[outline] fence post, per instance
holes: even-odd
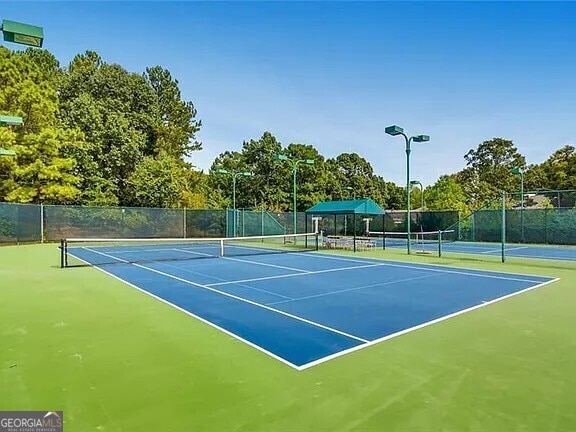
[[[42,202],[40,205],[40,229],[41,239],[41,243],[44,243],[45,236],[44,233],[44,206]]]
[[[187,212],[186,207],[184,207],[183,212],[183,238],[187,238]]]
[[[264,222],[264,210],[262,207],[261,212],[261,235],[263,236],[265,235]]]
[[[505,207],[506,201],[506,192],[502,190],[502,214],[501,239],[501,260],[503,264],[505,261],[505,255],[506,233],[506,205]]]

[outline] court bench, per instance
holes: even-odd
[[[349,236],[327,236],[323,238],[323,247],[329,249],[337,249],[354,250],[354,238]],[[356,250],[368,250],[376,247],[376,242],[372,239],[365,237],[356,237]]]

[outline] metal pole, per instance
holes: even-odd
[[[523,244],[525,242],[524,233],[524,176],[523,171],[520,171],[521,179],[521,240]]]
[[[501,235],[501,260],[503,264],[505,261],[505,254],[506,232],[506,211],[505,202],[506,200],[504,191],[502,191],[502,213],[501,220],[502,218]]]
[[[407,253],[410,254],[411,252],[411,233],[410,235],[411,227],[411,218],[410,214],[411,208],[410,168],[410,156],[411,150],[410,145],[411,139],[404,135],[406,143],[406,174],[407,196]]]
[[[308,234],[308,218],[306,213],[305,216],[305,233]],[[305,248],[307,248],[308,244],[308,236],[305,236]]]
[[[440,229],[438,232],[438,256],[441,257],[442,257],[442,232]]]
[[[384,213],[382,216],[382,221],[383,225],[382,226],[383,236],[383,240],[382,245],[384,251],[386,249],[385,244],[385,234],[386,230],[385,223],[386,217]]]
[[[186,208],[184,208],[183,211],[183,238],[186,238],[187,236],[187,231],[186,216],[187,216],[186,212]]]
[[[293,168],[293,233],[296,234],[297,232],[297,226],[296,228],[297,220],[297,212],[296,208],[297,204],[297,194],[296,175],[297,171],[298,161],[296,161]]]
[[[236,226],[236,178],[236,174],[233,174],[233,237],[237,237]]]
[[[353,244],[354,252],[356,252],[356,231],[355,227],[356,221],[356,213],[354,213],[353,216]],[[345,217],[346,219],[346,215],[344,215]]]
[[[40,223],[41,239],[41,243],[43,243],[45,238],[44,231],[44,206],[42,202],[40,205]]]
[[[420,184],[421,188],[421,212],[425,211],[424,210],[424,192],[422,184]]]
[[[338,235],[337,230],[337,216],[338,215],[334,214],[334,236]]]
[[[65,241],[66,240],[62,239],[60,241],[60,268],[64,268],[65,266]]]

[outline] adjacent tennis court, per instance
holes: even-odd
[[[412,250],[417,253],[438,254],[440,250],[442,253],[479,254],[499,257],[502,253],[502,243],[496,242],[481,242],[459,241],[454,230],[447,231],[415,232],[410,234]],[[516,243],[506,243],[504,248],[505,256],[509,257],[553,260],[576,261],[576,246],[566,245],[547,245]],[[404,232],[370,232],[370,239],[373,243],[373,247],[384,248],[406,248],[408,235]]]
[[[71,242],[66,247],[66,256],[69,260],[97,266],[101,270],[249,344],[255,348],[299,370],[304,369],[339,356],[551,282],[552,278],[370,259],[305,251],[316,247],[312,236],[284,237],[276,236],[271,246],[262,239],[238,239],[189,241],[184,240],[96,241]]]

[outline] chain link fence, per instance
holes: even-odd
[[[296,213],[296,230],[294,230],[294,214],[290,212],[270,212],[263,210],[242,209],[232,210],[204,210],[104,207],[39,205],[0,203],[0,243],[9,243],[57,241],[63,238],[182,238],[272,235],[311,232],[314,228],[311,214]],[[524,206],[518,204],[518,197],[513,194],[507,196],[506,225],[506,241],[512,243],[576,245],[576,191],[549,191],[550,201],[544,201],[545,208],[538,207],[547,196],[542,192],[534,193],[526,192]],[[495,200],[494,206],[484,208],[466,216],[460,216],[456,211],[411,212],[411,231],[416,232],[421,231],[454,230],[458,240],[476,242],[501,242],[502,213]],[[366,224],[361,215],[335,215],[322,217],[318,227],[326,235],[363,236],[366,231]],[[383,216],[368,216],[370,231],[389,231],[406,232],[406,211],[389,211]],[[555,207],[551,201],[555,197],[555,201],[568,207]]]
[[[43,240],[42,235],[42,228],[43,222],[42,211],[42,207],[38,205],[15,204],[9,203],[0,203],[0,242],[7,243],[36,242],[40,242]]]

